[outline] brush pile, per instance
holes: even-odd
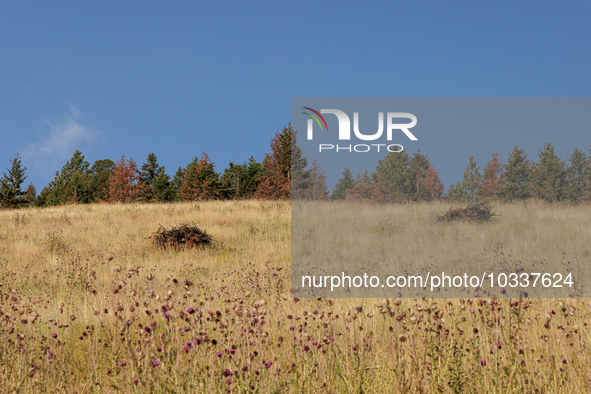
[[[463,208],[451,208],[442,215],[437,215],[436,220],[439,222],[446,222],[458,220],[473,221],[489,221],[492,217],[497,215],[491,212],[493,207],[490,203],[480,202]]]
[[[171,248],[175,249],[184,248],[189,248],[210,245],[213,238],[204,231],[193,225],[181,224],[177,227],[173,227],[169,230],[168,230],[162,226],[154,233],[150,237],[155,245],[162,248]]]

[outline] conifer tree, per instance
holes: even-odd
[[[172,195],[172,199],[175,200],[179,200],[180,198],[180,190],[182,185],[184,181],[185,173],[184,169],[180,166],[175,173],[171,183]]]
[[[11,160],[11,169],[6,169],[9,173],[3,173],[2,179],[0,179],[0,206],[11,208],[18,208],[27,204],[27,201],[25,197],[25,193],[22,189],[22,185],[27,176],[24,174],[27,168],[22,166],[21,158],[17,152],[15,159]]]
[[[419,201],[424,200],[426,191],[425,186],[425,180],[430,163],[427,157],[419,152],[417,152],[410,158],[408,168],[408,179],[410,188],[409,193],[409,199],[412,201]]]
[[[473,156],[469,156],[469,163],[463,175],[463,181],[454,185],[449,185],[448,194],[450,201],[455,201],[465,203],[475,203],[477,200],[477,194],[482,176],[476,163]]]
[[[505,178],[505,183],[497,190],[496,195],[503,201],[523,200],[530,197],[529,183],[531,163],[528,159],[526,153],[516,145],[510,153],[506,163],[503,167]]]
[[[444,187],[441,181],[435,168],[429,163],[429,166],[426,172],[425,177],[422,182],[424,186],[424,193],[422,199],[428,202],[434,200],[439,200],[442,198]]]
[[[115,167],[111,177],[109,179],[109,201],[114,202],[123,202],[128,203],[138,200],[143,188],[142,184],[138,182],[140,175],[136,162],[131,157],[128,161],[123,154],[120,159],[115,163]]]
[[[160,202],[171,201],[173,192],[170,188],[170,177],[165,172],[165,168],[160,166],[157,161],[157,156],[152,152],[148,155],[147,162],[142,165],[139,181],[143,186],[141,197],[144,201],[156,201]]]
[[[263,168],[261,163],[259,163],[251,156],[248,161],[241,164],[235,164],[231,161],[229,165],[224,171],[220,178],[220,191],[221,198],[229,199],[240,198],[247,198],[252,197],[258,186],[259,180],[263,173]]]
[[[333,190],[331,195],[331,199],[335,201],[339,200],[343,200],[347,197],[347,192],[355,186],[355,181],[349,168],[345,168],[342,174],[343,176],[335,186]]]
[[[326,182],[326,176],[315,158],[308,172],[307,183],[306,188],[295,188],[292,191],[292,199],[324,200],[328,200],[328,192]]]
[[[296,132],[291,124],[290,122],[281,132],[277,132],[271,142],[271,147],[272,153],[266,154],[263,163],[263,174],[260,178],[260,182],[255,195],[256,198],[268,199],[289,199],[293,190],[299,190],[308,188],[308,182],[309,170],[306,170],[307,162],[296,142]]]
[[[566,170],[566,184],[564,188],[564,199],[570,201],[577,202],[584,198],[588,191],[588,185],[590,180],[588,177],[591,173],[590,169],[591,161],[584,152],[575,147],[575,149],[569,158],[570,164]]]
[[[411,185],[412,181],[409,176],[408,163],[409,165],[409,158],[407,152],[391,152],[378,162],[373,178],[378,187],[382,193],[386,201],[393,202],[400,202],[409,200],[411,192]]]
[[[443,193],[443,185],[440,180],[437,172],[430,162],[427,156],[423,155],[419,151],[412,156],[409,161],[408,168],[409,194],[409,199],[412,201],[430,201],[434,199],[439,199]]]
[[[26,191],[25,192],[24,197],[27,202],[28,205],[32,207],[37,205],[37,194],[36,189],[32,183],[30,183]]]
[[[90,198],[89,197],[90,202],[95,202],[106,201],[109,197],[109,180],[115,168],[115,163],[110,159],[105,159],[101,160],[96,160],[88,172],[88,191]]]
[[[482,201],[488,202],[496,198],[497,193],[506,181],[501,160],[499,155],[497,152],[493,152],[491,159],[483,169],[484,175],[477,193],[477,198]]]
[[[256,192],[261,179],[264,173],[262,163],[256,161],[254,157],[251,155],[247,162],[243,164],[245,169],[244,176],[241,183],[241,196],[239,197],[249,198],[253,197]]]
[[[88,179],[89,163],[84,160],[84,156],[81,151],[76,150],[70,160],[62,167],[61,171],[56,172],[54,179],[50,184],[43,189],[39,197],[40,204],[48,206],[79,202],[87,203],[92,201],[92,196],[88,189]]]
[[[179,197],[185,201],[190,201],[216,199],[220,197],[220,192],[219,177],[214,168],[214,163],[210,161],[208,155],[203,151],[201,159],[196,156],[190,164],[185,169],[183,182],[179,191]]]
[[[379,203],[390,202],[391,200],[391,196],[384,193],[381,189],[378,183],[374,181],[375,174],[370,175],[366,169],[357,174],[354,187],[346,191],[346,199],[349,200],[363,202]]]
[[[461,183],[459,182],[458,182],[455,184],[452,183],[448,188],[447,195],[448,200],[452,202],[462,202],[464,199]]]
[[[246,170],[245,165],[237,164],[231,161],[220,177],[220,188],[221,198],[226,199],[233,199],[242,197],[242,189]]]
[[[566,165],[554,153],[554,148],[550,143],[545,143],[543,148],[539,154],[539,161],[533,164],[530,182],[530,187],[532,196],[543,199],[548,202],[559,201],[563,198],[563,187],[565,186],[566,170]]]

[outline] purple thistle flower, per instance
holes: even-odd
[[[152,359],[151,362],[152,367],[156,367],[160,365],[160,361],[156,359]]]
[[[303,350],[306,352],[310,350],[309,346],[307,345],[305,346],[304,346]]]
[[[480,363],[482,366],[486,366],[486,361],[485,359],[481,359],[480,362]]]
[[[192,307],[191,307],[187,309],[187,313],[191,314],[195,313],[195,309]]]
[[[160,346],[158,346],[157,349],[159,352],[162,351],[162,347]]]
[[[56,338],[57,337],[57,333],[55,333],[51,335],[53,337],[51,338]]]
[[[218,352],[216,353],[217,357],[221,357],[222,356],[222,352]]]
[[[136,386],[139,382],[139,378],[138,380],[137,378],[133,380],[134,384],[136,384]]]
[[[227,377],[232,376],[233,374],[230,370],[226,368],[222,373],[222,376]]]
[[[247,372],[248,370],[248,366],[249,365],[245,364],[242,369],[243,372]]]
[[[123,367],[128,363],[126,361],[122,361],[120,364],[121,367]]]

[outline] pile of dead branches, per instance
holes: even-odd
[[[168,230],[161,225],[159,229],[154,233],[150,237],[155,245],[162,248],[171,248],[175,249],[184,248],[189,248],[210,245],[213,238],[204,231],[193,225],[181,224],[177,227],[173,227]]]
[[[437,215],[436,220],[439,222],[446,222],[458,220],[473,221],[489,221],[494,216],[498,216],[491,211],[494,206],[489,203],[481,202],[475,204],[472,204],[464,208],[450,208],[448,211],[441,215]]]

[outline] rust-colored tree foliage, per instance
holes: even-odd
[[[263,164],[264,175],[262,177],[254,197],[262,199],[289,199],[291,196],[291,172],[292,153],[291,151],[294,135],[293,125],[289,124],[282,131],[276,133],[270,144],[272,152],[271,154],[266,154]],[[296,174],[296,172],[294,168],[295,179],[302,174]]]
[[[136,163],[131,157],[128,161],[123,154],[120,159],[116,162],[112,175],[109,179],[109,202],[126,202],[128,203],[137,200],[142,189],[142,185],[138,181],[140,174]]]
[[[353,188],[348,190],[346,199],[359,202],[383,203],[387,201],[386,200],[383,192],[377,183],[373,182],[370,183],[358,182]]]
[[[367,171],[363,171],[358,174],[353,188],[348,189],[346,192],[346,200],[350,200],[360,202],[365,202],[382,203],[386,201],[386,197],[378,183],[373,181]]]
[[[426,201],[438,200],[442,198],[444,188],[443,184],[439,178],[437,170],[429,163],[429,165],[424,178],[422,179],[422,183],[424,187],[424,192],[423,199]]]
[[[503,168],[502,161],[498,153],[494,152],[491,156],[492,158],[484,168],[484,177],[481,181],[477,194],[477,197],[480,201],[487,202],[494,200],[499,189],[501,187],[506,183],[506,179]]]

